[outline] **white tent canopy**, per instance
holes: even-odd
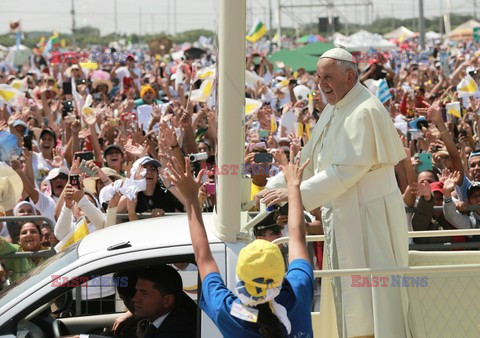
[[[480,23],[474,20],[468,20],[468,21],[456,27],[455,29],[451,31],[449,35],[449,39],[454,40],[459,40],[467,38],[467,39],[472,37],[473,32],[473,28],[478,27],[480,27]]]
[[[426,33],[425,36],[427,40],[435,40],[443,38],[441,37],[443,36],[439,33],[433,32],[434,31],[430,31]]]
[[[8,49],[8,53],[6,57],[6,61],[11,64],[18,66],[29,63],[29,59],[32,54],[32,53],[31,49],[25,46],[20,44],[18,48],[18,51],[16,46],[9,47]]]
[[[339,38],[335,39],[334,44],[345,48],[360,51],[367,51],[373,48],[378,51],[390,51],[398,48],[395,44],[388,41],[378,34],[373,34],[363,30],[361,30],[345,38]]]
[[[417,34],[403,26],[401,26],[396,29],[390,32],[383,35],[384,38],[387,39],[393,39],[408,38],[412,37],[416,35]]]

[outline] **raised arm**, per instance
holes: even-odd
[[[201,177],[203,174],[203,170],[198,174],[197,178],[193,178],[190,168],[190,160],[186,156],[185,173],[182,167],[176,158],[172,158],[173,165],[169,162],[168,167],[171,173],[170,179],[182,197],[187,214],[189,223],[189,228],[195,256],[195,257],[202,282],[208,274],[214,272],[220,272],[211,252],[201,213],[201,209],[198,199],[198,193],[201,182]]]
[[[299,158],[295,159],[293,155],[294,151],[293,146],[291,146],[290,153],[290,161],[288,165],[282,169],[287,184],[288,196],[288,224],[289,240],[288,244],[289,252],[289,261],[291,262],[296,259],[302,259],[309,260],[306,244],[306,229],[303,211],[303,207],[300,190],[300,186],[302,179],[302,175],[303,171],[308,164],[310,160],[307,160],[300,168],[299,163]]]

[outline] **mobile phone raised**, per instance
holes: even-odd
[[[273,161],[273,154],[269,153],[256,153],[254,156],[254,162],[257,163],[272,163]]]

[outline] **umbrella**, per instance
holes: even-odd
[[[333,43],[325,42],[316,42],[301,47],[294,50],[301,53],[310,55],[315,56],[320,56],[327,51],[336,47]]]
[[[270,62],[275,63],[276,61],[280,61],[284,63],[288,67],[295,71],[300,68],[304,68],[308,72],[313,72],[316,70],[317,58],[297,51],[283,49],[273,54],[268,58]]]

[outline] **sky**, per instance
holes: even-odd
[[[117,33],[154,33],[167,32],[171,34],[192,29],[201,29],[216,30],[219,2],[224,0],[77,0],[73,0],[76,12],[76,27],[89,26],[99,27],[102,35],[115,32],[114,8],[116,3],[117,11]],[[72,22],[71,10],[72,0],[2,0],[2,9],[0,13],[0,34],[8,33],[9,21],[21,20],[23,31],[57,31],[67,33],[71,32]],[[362,23],[377,17],[389,17],[404,18],[418,16],[418,0],[332,0],[335,6],[334,11],[340,18],[341,22]],[[282,26],[292,27],[317,21],[317,17],[326,16],[326,7],[317,5],[326,4],[327,0],[247,0],[247,30],[256,16],[265,22],[269,29],[269,6],[271,2],[273,17],[273,26],[276,27],[276,6],[279,1],[283,6],[306,5],[306,7],[298,8],[285,7],[282,11]],[[425,17],[438,16],[441,12],[442,5],[450,1],[455,14],[473,14],[476,0],[424,0],[424,9]],[[369,1],[373,2],[373,15],[366,5]],[[352,3],[358,4],[358,6],[343,6]],[[478,0],[478,11],[480,15],[480,0]]]

